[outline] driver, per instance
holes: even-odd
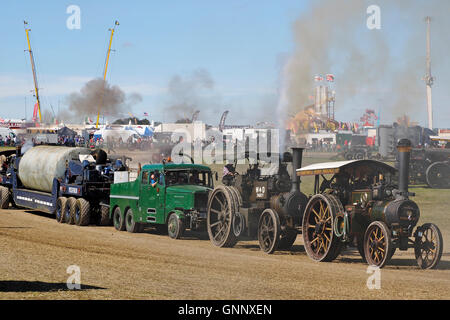
[[[152,173],[150,177],[150,183],[152,187],[155,187],[157,185],[157,181],[156,177],[154,173]]]

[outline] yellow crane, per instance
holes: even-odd
[[[33,75],[35,90],[35,95],[37,102],[39,118],[39,122],[41,122],[42,121],[40,104],[39,91],[37,78],[36,71],[33,54],[31,47],[29,35],[29,32],[32,30],[27,28],[28,22],[24,21],[24,26],[26,34],[28,45],[28,50],[30,57],[31,64]]]
[[[106,78],[108,65],[109,61],[109,57],[111,50],[112,41],[115,29],[115,26],[118,26],[119,24],[120,23],[116,20],[113,28],[110,28],[109,31],[111,31],[110,39],[106,57],[104,72],[103,78],[104,82],[104,85],[106,82]],[[100,114],[100,110],[102,102],[102,100],[98,108],[98,111],[96,123],[96,128],[98,128]],[[103,99],[103,94],[102,97]]]

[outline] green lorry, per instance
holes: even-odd
[[[110,216],[116,229],[120,231],[139,232],[147,225],[154,226],[160,231],[167,231],[169,236],[174,239],[180,238],[186,229],[197,231],[206,230],[206,211],[209,193],[214,188],[212,173],[209,167],[197,164],[185,164],[164,163],[144,165],[138,174],[136,180],[128,182],[115,183],[111,185],[110,196]]]

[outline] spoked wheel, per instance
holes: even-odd
[[[432,188],[450,188],[450,167],[447,163],[437,162],[429,166],[426,171],[426,180],[428,185]]]
[[[232,247],[237,243],[237,238],[232,229],[233,221],[235,215],[236,205],[234,202],[234,198],[230,191],[224,186],[219,186],[214,189],[208,200],[207,219],[207,227],[209,238],[214,245],[220,247]]]
[[[364,239],[364,249],[366,260],[369,265],[376,266],[382,268],[390,259],[393,253],[392,248],[393,245],[392,240],[391,233],[387,226],[384,222],[374,221],[369,226],[366,231]]]
[[[273,209],[267,209],[263,211],[260,217],[258,225],[258,238],[260,247],[262,251],[266,253],[271,254],[277,249],[279,244],[280,238],[281,229],[280,224],[280,220],[278,215]]]
[[[332,261],[338,256],[342,247],[341,241],[334,235],[333,228],[334,221],[337,214],[343,212],[343,208],[341,203],[335,196],[326,194],[317,194],[310,199],[305,210],[302,227],[305,250],[310,258],[317,261]]]
[[[416,259],[419,266],[423,269],[432,269],[436,267],[440,260],[442,255],[443,247],[443,240],[442,235],[439,229],[436,225],[431,223],[427,223],[420,227],[416,230],[415,246],[414,250]]]
[[[231,186],[226,186],[228,187],[225,187],[229,192],[233,199],[232,203],[234,207],[234,214],[232,220],[232,230],[235,236],[238,238],[244,233],[245,227],[245,219],[243,215],[239,212],[240,208],[242,205],[242,198],[240,193],[235,187]]]

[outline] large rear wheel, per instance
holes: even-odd
[[[436,267],[440,260],[442,255],[443,247],[443,240],[442,235],[439,229],[435,224],[431,223],[427,223],[420,227],[416,230],[415,246],[414,250],[416,259],[419,266],[423,269],[432,269]]]
[[[316,194],[311,198],[306,207],[303,218],[302,231],[305,249],[309,257],[316,261],[332,261],[339,255],[342,245],[341,241],[334,235],[333,228],[335,218],[337,214],[343,212],[343,208],[341,203],[335,196],[327,194]]]
[[[215,246],[222,247],[232,247],[237,243],[237,238],[232,228],[235,214],[236,206],[234,202],[234,198],[230,191],[224,186],[217,186],[211,194],[208,200],[207,213],[207,229],[210,240]]]
[[[432,164],[427,168],[426,173],[426,180],[428,185],[432,188],[450,188],[450,167],[447,163],[441,162],[437,162]]]

